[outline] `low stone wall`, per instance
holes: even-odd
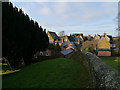
[[[105,88],[116,88],[120,90],[120,73],[116,70],[114,69],[110,66],[104,63],[100,58],[93,54],[89,52],[85,51],[83,52],[82,52],[85,56],[89,58],[88,63],[89,61],[90,66],[89,64],[90,68],[92,67],[93,70],[91,71],[93,71],[96,78],[97,79],[95,80],[100,82],[100,87]]]

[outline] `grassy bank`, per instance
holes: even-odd
[[[100,57],[103,61],[112,67],[120,72],[120,59],[117,58],[119,57]]]
[[[85,68],[74,60],[70,59],[62,58],[57,58],[59,59],[54,59],[48,60],[41,62],[36,63],[24,68],[18,72],[14,73],[16,74],[5,76],[7,77],[3,77],[3,88],[86,88],[90,87],[90,82],[89,77],[90,77]]]

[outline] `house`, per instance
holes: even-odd
[[[100,40],[100,35],[98,34],[96,35],[95,33],[94,40]]]
[[[60,45],[64,42],[60,41],[55,41],[55,45],[57,45],[58,42],[59,46],[62,46]]]
[[[74,42],[75,41],[73,37],[71,35],[69,36],[66,35],[64,38],[64,42]]]
[[[47,34],[49,38],[49,43],[53,43],[54,44],[56,40],[60,39],[59,38],[55,32],[48,31]]]
[[[93,40],[93,37],[90,35],[88,35],[87,38],[89,40]]]
[[[71,43],[67,42],[63,42],[61,45],[61,50],[66,50],[66,49],[69,45]]]
[[[110,43],[108,38],[104,36],[105,37],[102,37],[99,41],[97,45],[97,48],[98,54],[96,55],[101,56],[111,56],[111,52]]]
[[[108,33],[103,33],[105,34],[101,35],[101,39],[102,37],[106,37],[109,42],[110,40],[109,35],[106,34]]]
[[[82,39],[80,38],[74,38],[75,42],[75,43],[79,44],[82,43]]]
[[[79,33],[81,34],[72,34],[72,37],[76,38],[80,38],[80,40],[83,40],[83,33]]]
[[[40,56],[54,56],[55,54],[54,49],[54,45],[53,44],[49,44],[48,49],[47,47],[46,51],[37,51],[35,55],[35,57]]]
[[[75,43],[73,42],[65,42],[61,44],[61,50],[64,50],[71,49],[76,51],[76,47],[77,48]]]

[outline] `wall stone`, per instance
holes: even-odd
[[[118,88],[116,89],[120,90],[120,73],[116,70],[102,61],[100,58],[93,54],[89,52],[85,51],[83,52],[82,53],[86,55],[87,58],[88,56],[89,60],[90,66],[92,66],[93,70],[92,70],[94,73],[97,81],[98,80],[100,83],[100,87],[105,88]]]

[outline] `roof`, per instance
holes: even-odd
[[[76,47],[74,42],[69,42],[73,45],[71,45],[75,50]]]
[[[65,46],[69,44],[71,42],[64,42],[60,45],[63,46]]]
[[[80,39],[81,40],[83,39],[81,38],[73,38],[76,40]]]
[[[54,45],[50,43],[48,47],[49,50],[53,50],[54,49]]]
[[[62,43],[62,41],[55,41],[55,43],[59,42],[57,43]]]
[[[59,52],[63,54],[63,55],[67,55],[73,52],[73,50],[72,49],[69,49]]]
[[[70,41],[70,42],[75,41],[73,37],[71,36],[67,36]]]
[[[49,31],[50,35],[54,38],[52,39],[58,39],[59,38],[55,32],[53,32]]]
[[[104,37],[103,37],[98,41],[98,45],[100,43],[103,38],[106,38],[108,42],[109,40],[109,38]]]

